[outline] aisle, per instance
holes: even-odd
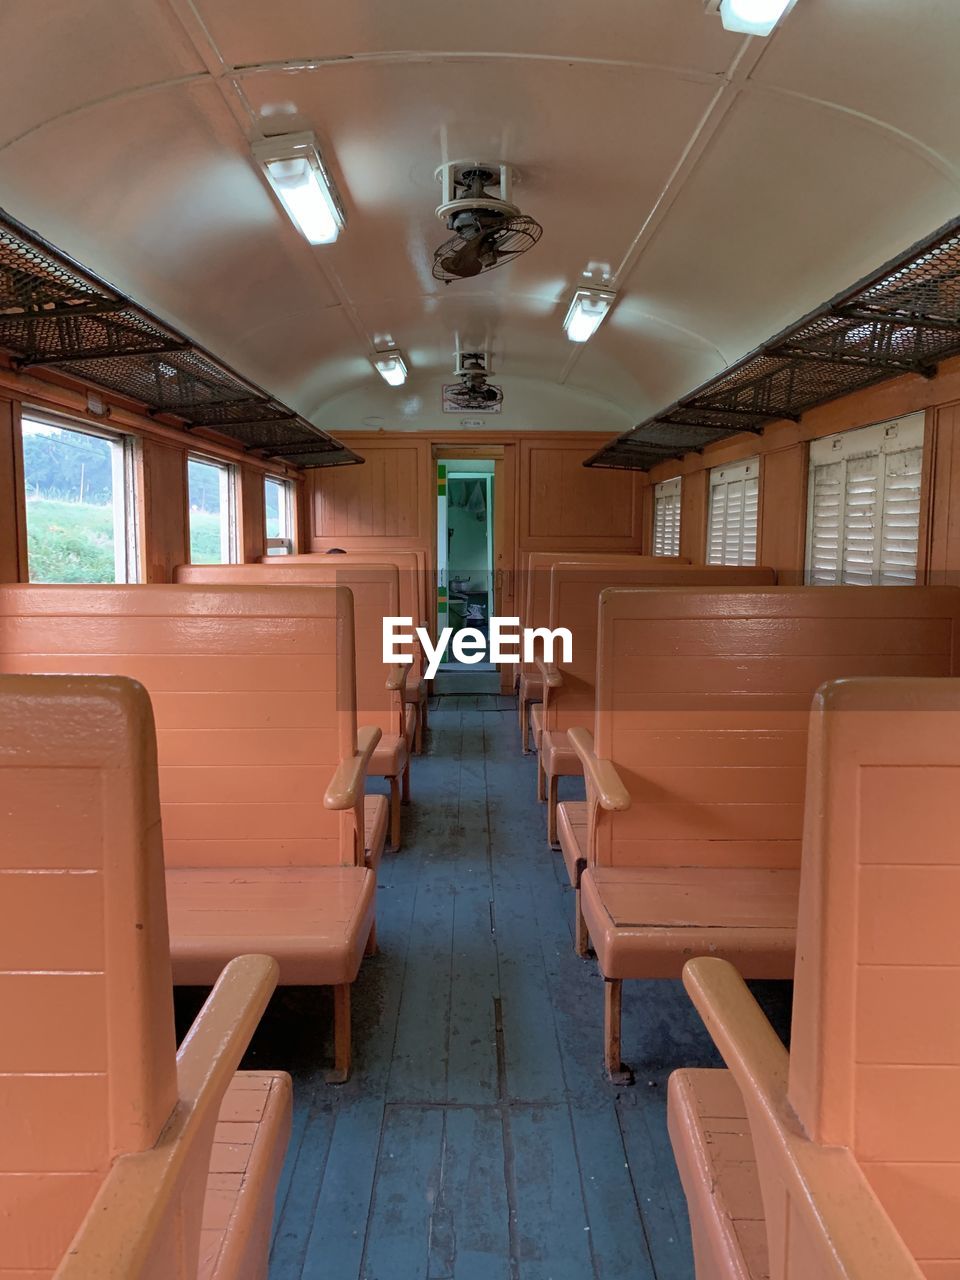
[[[292,1142],[280,1189],[270,1280],[693,1280],[688,1228],[665,1125],[666,1063],[715,1063],[711,1047],[678,983],[627,984],[624,1003],[624,1052],[638,1072],[635,1088],[615,1090],[600,1071],[602,985],[593,962],[576,958],[571,941],[572,898],[560,858],[545,845],[542,807],[535,800],[535,763],[520,756],[513,699],[441,697],[431,712],[430,754],[415,760],[405,848],[382,863],[378,896],[379,956],[365,963],[355,994],[355,1070],[348,1085],[333,1089],[310,1064],[311,1021],[327,1018],[324,992],[300,991],[280,995],[259,1035],[252,1061],[294,1067],[296,1101]]]

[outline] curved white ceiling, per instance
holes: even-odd
[[[489,345],[506,400],[496,427],[622,430],[681,395],[823,300],[955,215],[960,207],[960,140],[954,62],[960,43],[960,4],[949,0],[802,0],[768,41],[727,34],[698,0],[490,0],[460,7],[443,0],[351,0],[350,4],[286,0],[4,0],[0,28],[0,205],[334,434],[359,428],[413,429],[457,425],[440,411],[440,385],[449,379],[455,345]],[[430,277],[431,253],[446,233],[432,212],[440,197],[433,171],[443,159],[507,160],[518,169],[517,202],[546,228],[540,245],[508,268],[445,287]],[[290,226],[250,158],[250,141],[303,128],[315,131],[345,200],[349,224],[336,246],[312,248]],[[619,302],[593,340],[582,348],[568,343],[560,325],[574,285],[592,263],[613,272]],[[412,378],[399,392],[386,388],[368,363],[373,344],[389,336],[407,355]]]

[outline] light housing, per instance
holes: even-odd
[[[616,295],[610,291],[591,288],[581,288],[576,290],[563,322],[563,326],[570,340],[579,343],[586,342],[596,331],[608,312]]]
[[[340,197],[324,166],[315,136],[309,132],[275,136],[253,146],[253,154],[273,190],[292,220],[307,240],[313,245],[332,244],[337,240],[346,220]]]
[[[794,0],[720,0],[719,10],[723,26],[728,31],[757,36],[768,36],[790,7]]]
[[[396,349],[378,351],[373,360],[374,367],[388,385],[395,387],[403,386],[408,374],[407,368],[400,351]]]

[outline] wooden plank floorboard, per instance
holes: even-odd
[[[256,1064],[291,1068],[295,1087],[293,1138],[280,1182],[270,1280],[634,1280],[694,1280],[686,1210],[666,1131],[666,1079],[671,1065],[714,1065],[717,1056],[679,983],[627,983],[624,992],[624,1054],[639,1072],[634,1089],[613,1089],[601,1072],[602,982],[593,961],[577,959],[572,949],[573,899],[560,856],[546,845],[544,807],[535,800],[536,760],[520,755],[515,700],[494,694],[433,697],[426,751],[412,762],[412,804],[404,811],[404,848],[383,860],[378,879],[378,955],[365,961],[354,991],[354,1075],[344,1087],[327,1086],[312,1053],[328,1033],[329,995],[297,992],[271,1018],[270,1032],[291,1022],[269,1051],[258,1041]],[[767,983],[764,1006],[784,1026],[790,1012],[783,991]],[[582,779],[564,779],[561,795],[582,796]]]

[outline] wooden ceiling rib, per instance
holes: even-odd
[[[205,427],[264,457],[278,457],[298,469],[356,464],[363,460],[329,434],[315,426],[76,263],[0,209],[0,346],[17,369],[47,368],[142,404],[150,412],[179,418],[186,430]]]
[[[908,372],[933,377],[940,362],[960,353],[960,218],[956,218],[916,245],[830,300],[700,387],[611,442],[586,461],[585,466],[646,471],[658,463],[702,450],[706,444],[746,432],[761,433],[768,422],[799,419],[805,411],[854,391]]]

